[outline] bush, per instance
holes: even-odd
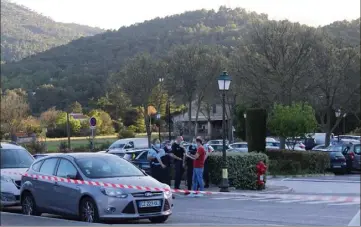
[[[325,173],[327,168],[329,168],[330,164],[330,159],[328,154],[323,152],[303,151],[276,150],[269,150],[265,152],[269,159],[269,170],[270,174],[275,175],[310,174],[320,174]]]
[[[125,130],[121,130],[118,134],[118,138],[121,139],[130,138],[134,138],[135,136],[135,132],[131,130],[127,129],[123,129]]]
[[[43,153],[45,153],[47,149],[46,148],[46,144],[42,142],[35,142],[34,140],[34,142],[22,145],[32,154]]]
[[[246,111],[247,116],[246,121],[246,130],[248,147],[249,151],[264,151],[266,146],[266,136],[267,130],[266,126],[267,122],[267,113],[265,109],[259,109],[253,108],[255,109],[250,109]]]
[[[228,172],[230,181],[230,185],[239,189],[250,189],[257,190],[257,173],[256,166],[259,161],[263,161],[267,166],[268,162],[268,157],[263,153],[258,153],[252,152],[250,153],[227,153],[227,158]],[[214,184],[220,184],[222,176],[222,153],[213,153],[208,157],[209,161],[209,169],[210,181]]]

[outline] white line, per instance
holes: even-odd
[[[283,203],[289,203],[300,202],[304,202],[304,200],[286,200],[282,201],[278,201],[278,202]]]
[[[328,206],[338,206],[353,205],[360,205],[360,203],[358,202],[347,202],[345,203],[336,203],[328,204]]]
[[[220,197],[216,198],[212,198],[212,200],[228,200],[240,198],[241,197]]]
[[[302,202],[302,204],[320,204],[329,203],[332,201],[312,201],[308,202]]]
[[[274,198],[276,199],[269,199],[259,200],[259,202],[275,202],[282,201],[282,199],[278,198]]]

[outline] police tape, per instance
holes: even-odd
[[[54,176],[49,176],[33,174],[15,172],[5,171],[1,171],[1,173],[17,175],[28,177],[35,179],[40,179],[50,181],[58,182],[62,182],[81,185],[85,185],[96,186],[107,187],[123,189],[134,189],[136,190],[155,191],[171,192],[176,193],[185,193],[204,194],[209,195],[214,194],[218,194],[221,192],[199,191],[195,191],[178,189],[164,188],[153,187],[141,186],[128,185],[124,184],[110,183],[95,181],[77,180],[65,178]]]

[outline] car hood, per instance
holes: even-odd
[[[149,176],[143,176],[139,177],[127,177],[111,178],[107,178],[91,179],[91,181],[101,182],[105,183],[120,184],[126,185],[137,186],[155,188],[161,188],[159,189],[169,188],[168,186],[164,184]],[[150,191],[148,190],[142,190],[125,188],[121,189],[126,193],[132,193]]]
[[[11,178],[13,180],[18,181],[16,180],[21,180],[22,176],[22,174],[24,174],[27,170],[29,168],[8,168],[4,169],[1,169],[1,176],[5,176]]]

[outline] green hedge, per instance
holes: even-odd
[[[267,154],[259,153],[252,152],[250,153],[227,153],[228,176],[230,180],[230,186],[235,187],[239,189],[251,189],[255,190],[258,188],[256,183],[257,179],[256,166],[259,161],[263,161],[267,166],[268,160]],[[213,153],[208,157],[209,161],[209,169],[210,181],[214,184],[219,185],[221,181],[222,173],[222,153]]]
[[[329,168],[330,164],[330,158],[328,154],[324,152],[302,151],[276,150],[268,150],[264,153],[269,157],[269,174],[276,175],[284,175],[307,174],[320,174],[325,173],[327,168]]]

